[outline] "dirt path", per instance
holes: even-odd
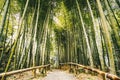
[[[67,71],[53,70],[53,71],[48,73],[47,76],[42,79],[43,80],[77,80],[76,77],[72,74],[68,73]],[[41,80],[40,78],[39,80]]]
[[[67,71],[59,70],[51,70],[53,71],[49,71],[48,70],[47,75],[48,76],[42,77],[39,73],[36,78],[34,78],[33,73],[32,71],[25,72],[20,74],[16,74],[8,77],[7,78],[6,80],[104,80],[99,76],[94,76],[89,74],[81,73],[78,75],[77,74],[75,78],[74,74],[70,74],[68,71],[67,69]]]

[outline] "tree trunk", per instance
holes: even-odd
[[[89,58],[90,62],[90,66],[93,67],[94,66],[93,62],[92,55],[91,51],[90,46],[87,35],[85,28],[85,27],[82,16],[80,9],[80,7],[77,0],[76,1],[77,7],[79,14],[79,15],[81,22],[84,34],[87,46],[88,50]]]
[[[105,4],[108,14],[111,24],[112,30],[113,30],[113,34],[114,34],[118,45],[120,48],[120,39],[118,31],[118,27],[116,27],[115,18],[114,20],[113,15],[108,4],[108,1],[106,0],[104,0]]]
[[[90,12],[93,24],[93,27],[94,31],[93,31],[95,35],[95,40],[96,42],[95,43],[97,44],[98,54],[99,52],[99,57],[102,69],[102,70],[106,69],[104,67],[104,61],[103,56],[102,47],[100,35],[100,30],[97,28],[99,28],[95,23],[94,15],[93,14],[90,4],[89,0],[87,0],[87,2]]]
[[[2,18],[1,27],[0,28],[2,28],[2,29],[0,29],[0,39],[2,35],[3,34],[4,28],[5,27],[6,17],[7,17],[8,9],[9,8],[10,0],[6,0],[6,3],[4,8],[5,10],[4,9],[3,18]],[[1,40],[1,39],[0,40]]]
[[[26,13],[29,1],[30,0],[27,0],[26,3],[24,11],[22,17],[20,21],[20,27],[18,31],[16,39],[13,46],[12,47],[9,59],[5,69],[5,72],[8,70],[10,63],[14,53],[17,43],[18,40],[21,32],[22,27],[22,23]],[[4,76],[3,76],[1,80],[4,80]]]
[[[103,35],[104,33],[105,42],[107,46],[109,56],[110,64],[110,73],[115,74],[116,74],[115,69],[115,65],[113,53],[111,39],[109,34],[108,27],[106,21],[106,19],[101,5],[100,0],[96,0],[97,2],[98,8],[102,22],[103,26],[100,27],[102,27]]]

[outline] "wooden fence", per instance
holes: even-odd
[[[80,64],[69,62],[67,63],[60,63],[60,65],[68,65],[73,66],[77,68],[81,67],[82,69],[91,71],[92,72],[99,74],[103,77],[103,80],[106,80],[108,78],[109,79],[116,80],[120,80],[120,78],[118,76],[108,73],[105,72],[98,69],[92,68],[88,66],[85,66]]]
[[[44,65],[32,67],[24,69],[17,70],[8,72],[5,72],[0,74],[0,78],[3,78],[2,80],[4,80],[4,78],[2,77],[6,77],[11,75],[20,73],[33,70],[34,74],[35,77],[36,75],[36,69],[46,68],[44,69],[46,69],[50,67],[50,64],[46,64],[48,65]]]

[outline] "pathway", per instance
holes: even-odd
[[[47,76],[42,79],[43,80],[77,80],[77,79],[74,75],[69,73],[66,71],[57,70],[53,70],[53,71],[48,73]]]
[[[77,74],[75,78],[74,74],[69,73],[68,71],[58,70],[51,70],[53,71],[49,71],[47,72],[47,76],[43,77],[42,78],[38,72],[37,74],[37,76],[38,77],[34,78],[33,73],[34,72],[30,71],[18,74],[12,75],[6,78],[8,79],[5,80],[104,80],[99,76],[94,76],[89,74],[81,73],[78,75]]]

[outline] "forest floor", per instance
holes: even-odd
[[[32,71],[26,72],[20,74],[16,74],[11,76],[6,79],[7,80],[104,80],[102,78],[98,76],[94,76],[89,74],[81,73],[79,75],[75,75],[71,73],[68,72],[68,70],[61,70],[55,69],[51,71],[48,71],[46,76],[45,77],[41,77],[41,75],[37,75],[36,79],[35,77],[34,79]]]

